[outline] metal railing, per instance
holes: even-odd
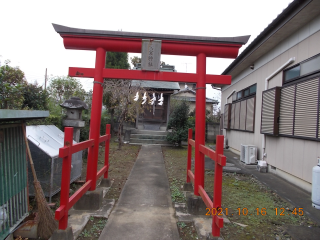
[[[212,235],[216,237],[216,236],[220,236],[220,229],[223,228],[223,218],[218,215],[219,209],[221,209],[222,184],[222,176],[223,168],[226,164],[226,158],[223,154],[223,148],[224,136],[219,134],[216,138],[216,151],[213,150],[201,144],[199,146],[199,151],[203,154],[211,158],[215,163],[214,183],[213,196],[213,203],[205,191],[204,186],[198,185],[198,192],[194,192],[195,196],[199,194],[207,207],[211,209],[211,213],[214,208],[216,214],[212,214]],[[195,176],[191,170],[191,164],[192,146],[195,147],[196,143],[192,138],[192,129],[189,129],[188,136],[188,148],[187,171],[187,178],[186,180],[188,184],[190,181],[194,184],[195,177],[200,177],[204,178],[204,176]],[[199,164],[196,160],[195,165]]]
[[[64,230],[67,228],[68,222],[68,212],[71,207],[91,188],[95,189],[96,183],[87,177],[85,184],[80,188],[69,198],[70,184],[71,163],[72,159],[72,154],[85,149],[92,149],[94,145],[94,140],[92,139],[82,142],[73,145],[73,127],[66,127],[65,130],[64,147],[59,149],[59,157],[63,158],[61,187],[60,200],[60,207],[56,210],[55,215],[55,219],[59,221],[59,229]],[[96,173],[96,179],[97,179],[104,175],[104,178],[108,178],[109,160],[109,147],[111,135],[110,134],[110,124],[106,124],[106,135],[100,136],[98,143],[105,142],[105,160],[104,167]],[[88,158],[87,168],[91,168],[93,164]]]

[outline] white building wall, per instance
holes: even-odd
[[[221,101],[223,107],[226,102],[226,97],[234,90],[239,91],[257,82],[255,121],[254,133],[250,133],[232,130],[224,131],[227,135],[228,143],[231,149],[235,151],[240,151],[240,144],[252,144],[258,146],[258,158],[262,160],[262,153],[261,149],[263,136],[260,132],[262,92],[264,88],[265,79],[269,76],[292,57],[295,57],[295,61],[292,65],[296,64],[315,55],[320,53],[320,16],[315,19],[288,38],[280,43],[279,45],[255,62],[255,70],[248,68],[232,79],[232,84],[223,88]],[[266,151],[267,155],[266,160],[272,166],[271,170],[288,180],[305,189],[311,192],[312,167],[316,165],[317,157],[320,157],[320,142],[291,138],[266,136]],[[282,86],[282,71],[269,81],[269,89],[278,86]],[[232,103],[232,97],[229,97],[228,103]]]

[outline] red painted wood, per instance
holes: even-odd
[[[194,183],[194,175],[190,169],[187,173],[187,174],[189,177],[192,183]]]
[[[199,151],[203,153],[205,155],[209,157],[214,161],[216,161],[216,155],[215,151],[203,145],[200,145],[199,147]]]
[[[66,157],[69,153],[72,154],[80,151],[90,147],[93,146],[94,141],[92,140],[89,140],[82,142],[72,145],[72,147],[63,147],[59,149],[59,157],[61,158]]]
[[[177,55],[188,56],[196,56],[200,53],[204,53],[207,57],[228,58],[236,58],[238,54],[238,51],[242,44],[208,43],[195,42],[185,41],[178,41],[162,40],[161,49],[161,54]],[[129,39],[106,37],[81,36],[79,35],[75,36],[64,34],[60,34],[63,38],[64,45],[66,49],[89,50],[95,50],[99,48],[103,48],[107,51],[124,52],[141,53],[141,47],[142,43],[141,39]]]
[[[201,197],[207,207],[208,208],[212,209],[213,208],[213,204],[211,200],[203,188],[204,187],[199,186],[198,190]]]
[[[103,88],[102,84],[103,82],[103,78],[102,73],[105,66],[105,57],[106,53],[105,49],[100,47],[96,49],[96,58],[95,71],[93,92],[92,99],[91,117],[89,139],[94,139],[94,146],[88,149],[88,153],[87,174],[86,181],[92,180],[92,183],[90,189],[91,192],[96,189],[97,169],[99,149],[100,127],[101,116],[102,106],[102,100]]]
[[[222,166],[226,166],[226,157],[224,155],[220,154],[218,154],[218,158],[217,163]]]
[[[214,216],[213,217],[213,223],[218,227],[219,231],[219,235],[215,235],[217,236],[220,236],[220,229],[223,228],[223,218],[216,215]],[[212,234],[214,237],[213,233]]]
[[[60,204],[61,206],[65,206],[64,214],[60,220],[59,218],[59,229],[64,230],[67,228],[68,222],[68,209],[69,197],[70,183],[71,165],[72,159],[72,155],[69,151],[69,153],[67,156],[63,157],[62,168],[61,182],[61,186],[60,199]],[[64,146],[67,147],[72,148],[73,140],[73,128],[71,127],[65,127],[65,131]]]
[[[133,79],[161,81],[188,82],[196,82],[197,86],[196,103],[196,141],[188,139],[188,147],[195,146],[195,174],[192,173],[189,164],[191,158],[188,155],[187,180],[194,182],[194,195],[203,194],[203,198],[207,199],[203,192],[204,184],[204,154],[206,154],[215,160],[216,169],[214,185],[214,199],[213,207],[221,206],[222,174],[222,165],[225,165],[226,159],[223,155],[223,137],[221,149],[221,140],[217,141],[217,150],[215,154],[204,146],[205,140],[205,111],[206,95],[205,90],[206,84],[231,84],[231,76],[224,76],[206,75],[206,57],[236,58],[238,54],[238,51],[242,44],[209,43],[205,42],[195,42],[180,40],[162,40],[161,54],[192,56],[197,56],[197,74],[162,72],[149,72],[112,69],[104,69],[106,51],[141,53],[141,39],[116,37],[88,36],[61,34],[63,38],[65,48],[69,49],[86,50],[92,50],[96,51],[96,62],[95,69],[83,68],[70,68],[69,71],[70,76],[81,77],[94,77],[94,83],[92,105],[90,128],[90,139],[94,139],[94,145],[89,147],[87,174],[87,181],[93,181],[89,189],[94,191],[96,187],[98,154],[99,148],[99,142],[106,140],[106,146],[109,142],[105,136],[99,138],[102,101],[102,88],[103,78],[126,79]],[[213,224],[213,234],[220,234],[220,228],[224,225],[220,218],[214,218],[217,224]],[[108,178],[108,169],[109,165],[108,158],[109,152],[106,151],[105,160],[105,167],[99,171],[98,175],[104,171],[104,177]],[[62,155],[70,158],[70,148],[64,148],[60,151]]]
[[[103,78],[118,79],[134,79],[139,80],[160,81],[183,82],[188,82],[192,83],[197,82],[197,74],[191,73],[166,72],[153,72],[137,70],[113,69],[103,69]],[[69,76],[74,77],[82,77],[89,78],[94,76],[94,68],[85,68],[69,67]],[[231,75],[206,75],[206,84],[231,84]]]
[[[202,144],[199,144],[199,152],[205,155],[210,157],[215,163],[214,187],[213,192],[213,199],[214,199],[213,203],[201,185],[198,185],[198,192],[201,197],[208,208],[213,208],[218,209],[221,207],[222,187],[222,176],[223,168],[226,164],[226,158],[223,154],[223,148],[224,136],[219,134],[216,138],[216,151],[213,150],[207,147]],[[212,236],[220,236],[220,230],[223,226],[223,218],[222,218],[214,214],[212,224]],[[196,183],[192,179],[197,177],[196,172],[194,176],[192,171],[187,169],[187,179],[189,177],[196,187]],[[190,151],[189,147],[191,147],[191,143],[194,144],[194,141],[192,140],[190,135],[188,135],[188,155]],[[197,144],[194,145],[197,146]],[[188,161],[189,163],[189,158]]]
[[[106,165],[103,167],[97,172],[96,179],[100,178],[106,171],[108,171],[109,166],[107,165]]]
[[[193,139],[189,139],[188,142],[191,146],[195,147],[195,141]]]
[[[109,141],[110,137],[109,135],[104,135],[99,138],[99,143],[107,141]]]
[[[222,182],[223,166],[221,165],[216,161],[215,162],[215,168],[214,183],[214,187],[213,192],[214,190],[213,199],[214,199],[213,203],[213,207],[217,209],[221,207],[222,187]],[[223,150],[224,136],[219,134],[216,138],[216,159],[218,159],[219,155],[223,155]],[[215,219],[212,224],[212,235],[215,236],[220,236],[220,230],[223,226],[223,221],[219,220],[220,219]]]
[[[64,205],[60,205],[60,206],[55,212],[55,219],[59,221],[65,214],[66,206]]]
[[[195,127],[196,125],[195,134],[195,176],[194,191],[194,195],[200,196],[199,195],[198,187],[200,186],[204,187],[204,155],[199,150],[199,145],[205,145],[205,129],[206,93],[205,89],[206,85],[205,79],[206,71],[206,56],[203,52],[197,55],[197,73],[198,77],[197,84],[196,102]]]
[[[89,180],[88,182],[87,182],[72,195],[69,199],[68,210],[85,194],[88,190],[90,187],[92,183],[93,182]]]

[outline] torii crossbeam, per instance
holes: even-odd
[[[231,84],[231,76],[209,75],[206,74],[206,57],[227,58],[236,58],[238,54],[239,48],[247,42],[250,36],[232,37],[205,37],[159,34],[135,33],[131,32],[79,29],[53,24],[54,29],[61,35],[66,49],[89,50],[96,51],[96,59],[95,68],[69,68],[69,75],[75,77],[93,77],[94,81],[90,127],[90,134],[89,138],[94,140],[94,147],[89,149],[88,157],[87,178],[93,183],[90,187],[91,191],[96,189],[97,166],[99,146],[100,126],[102,103],[103,84],[104,78],[119,79],[151,80],[158,81],[191,82],[196,84],[196,124],[195,147],[195,167],[194,194],[199,196],[198,186],[204,186],[204,155],[199,150],[199,145],[205,145],[205,124],[206,84],[212,84],[227,85]],[[161,54],[179,55],[186,56],[196,56],[197,62],[196,73],[158,72],[153,72],[134,70],[105,69],[105,56],[107,51],[141,53],[142,39],[148,39],[161,40]]]

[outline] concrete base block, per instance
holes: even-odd
[[[102,187],[111,187],[111,181],[108,177],[107,179],[103,178],[101,181],[99,186]]]
[[[67,227],[66,230],[59,230],[59,229],[54,231],[52,237],[51,235],[51,240],[73,240],[73,234],[72,229],[71,227]]]
[[[184,191],[188,191],[193,192],[193,187],[191,182],[189,183],[184,183],[183,190]]]
[[[200,196],[196,196],[192,193],[188,193],[186,197],[187,199],[187,203],[188,213],[195,215],[200,215],[205,216],[207,211],[206,212],[206,208],[207,208],[205,204]]]
[[[97,210],[101,208],[102,207],[103,193],[103,189],[101,188],[99,188],[93,191],[90,191],[84,194],[79,200],[73,207],[76,210]]]

